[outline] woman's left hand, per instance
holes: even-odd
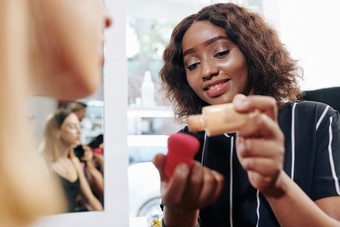
[[[278,110],[276,101],[274,98],[265,96],[252,96],[236,95],[233,101],[236,111],[241,112],[252,112],[258,109],[259,113],[257,114],[243,125],[237,132],[236,148],[238,158],[242,166],[247,172],[250,183],[256,188],[266,195],[275,195],[280,192],[279,187],[280,177],[283,173],[284,147],[284,136],[277,122],[277,116]]]

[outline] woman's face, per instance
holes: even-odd
[[[92,94],[99,86],[101,79],[101,72],[104,61],[103,49],[104,41],[104,29],[111,25],[112,20],[105,6],[103,0],[40,0],[41,8],[41,19],[45,21],[45,27],[47,47],[47,52],[51,67],[52,75],[48,75],[50,80],[50,85],[47,92],[54,93],[49,95],[55,96],[60,100],[72,100]]]
[[[86,108],[82,108],[82,109],[74,111],[74,112],[78,118],[80,122],[84,119],[86,111]]]
[[[65,144],[67,146],[75,145],[79,145],[80,143],[80,137],[81,129],[80,129],[78,117],[73,113],[70,114],[70,115],[66,117],[59,130],[60,139],[64,145]]]
[[[183,58],[187,80],[190,86],[201,99],[210,104],[219,104],[232,102],[233,97],[239,93],[247,95],[251,93],[251,87],[248,78],[248,70],[245,57],[236,44],[229,40],[224,30],[220,27],[215,26],[208,21],[194,22],[189,28],[184,35],[182,40]]]

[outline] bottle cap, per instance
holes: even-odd
[[[144,77],[144,81],[147,82],[152,82],[151,75],[150,71],[145,71]]]
[[[205,128],[205,122],[202,115],[190,115],[188,118],[188,123],[189,131],[194,132],[203,131]]]

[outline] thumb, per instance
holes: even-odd
[[[164,170],[164,168],[166,160],[166,156],[163,154],[158,154],[154,157],[153,162],[154,166],[158,169],[160,176],[161,181],[165,181],[169,179],[168,178],[165,173]]]
[[[246,96],[242,94],[239,94],[235,95],[232,102],[234,106],[234,107],[237,111],[244,110],[244,102],[243,102],[246,98]]]

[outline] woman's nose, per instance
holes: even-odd
[[[203,82],[204,81],[211,79],[214,76],[218,75],[218,70],[216,66],[213,61],[208,59],[205,59],[201,61],[201,65],[202,71],[201,70]]]

